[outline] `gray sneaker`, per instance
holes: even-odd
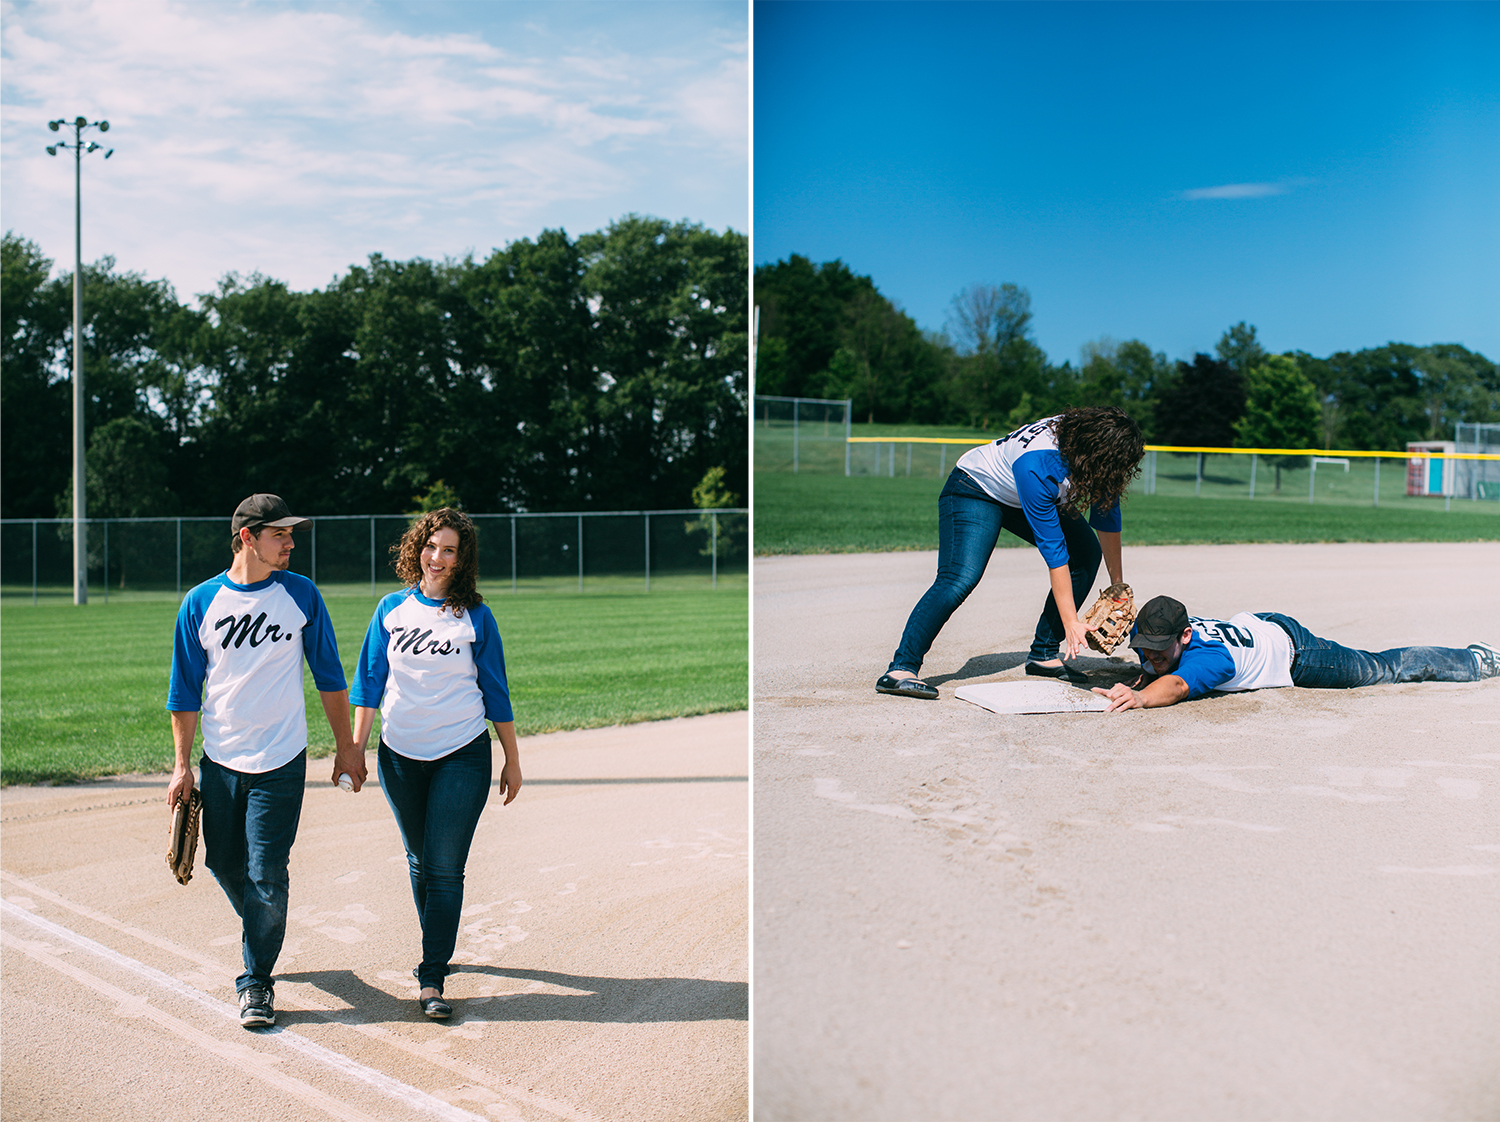
[[[1500,649],[1485,643],[1475,643],[1469,645],[1467,649],[1473,652],[1478,660],[1481,680],[1500,676]]]
[[[240,1017],[240,1025],[247,1028],[275,1025],[275,1014],[273,1004],[273,993],[272,988],[253,983],[239,993]]]

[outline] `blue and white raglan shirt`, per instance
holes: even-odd
[[[971,449],[955,462],[990,496],[1005,505],[1022,509],[1034,533],[1036,545],[1049,569],[1068,564],[1068,553],[1061,527],[1058,504],[1066,500],[1071,488],[1067,463],[1057,447],[1054,423],[1060,418],[1052,417],[1035,422],[991,443]],[[1096,531],[1119,533],[1122,523],[1118,501],[1105,509],[1092,508],[1088,522]]]
[[[1183,650],[1177,667],[1169,672],[1183,679],[1189,689],[1188,698],[1198,698],[1213,690],[1229,692],[1292,686],[1291,670],[1294,653],[1290,636],[1278,625],[1250,613],[1239,613],[1226,621],[1206,618],[1188,617],[1193,635]],[[1141,655],[1142,664],[1149,674],[1152,669]]]
[[[305,655],[319,692],[338,692],[347,687],[334,633],[321,595],[309,579],[287,571],[275,571],[266,579],[246,586],[231,581],[227,571],[193,588],[185,597],[177,617],[167,710],[200,711],[205,754],[216,763],[239,772],[263,773],[290,763],[308,744],[301,661]]]
[[[353,705],[380,709],[382,720],[381,738],[390,749],[409,759],[436,760],[462,747],[484,732],[486,720],[502,723],[513,721],[500,637],[492,611],[484,603],[465,610],[461,617],[413,587],[385,596],[377,607],[365,637],[351,693]]]

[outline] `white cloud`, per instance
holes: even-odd
[[[1241,183],[1194,189],[1183,191],[1180,197],[1187,200],[1259,198],[1283,194],[1290,189],[1289,185],[1282,183]]]
[[[84,167],[84,258],[113,252],[122,266],[169,278],[184,293],[204,291],[224,272],[260,270],[302,288],[321,284],[375,250],[399,257],[479,252],[562,224],[576,235],[632,210],[748,228],[747,72],[744,11],[728,5],[710,32],[678,32],[670,11],[640,10],[662,26],[630,37],[651,45],[635,51],[603,30],[584,42],[558,29],[536,34],[537,20],[565,25],[585,8],[526,8],[524,23],[504,5],[483,5],[493,21],[470,32],[393,30],[368,21],[368,9],[143,0],[5,4],[3,11],[3,193],[6,225],[71,267],[71,176],[44,152],[47,119],[79,113],[109,118],[116,155],[105,165],[91,157]]]

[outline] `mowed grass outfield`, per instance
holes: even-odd
[[[709,591],[663,591],[597,594],[499,595],[486,597],[499,623],[519,735],[603,726],[747,708],[748,698],[748,600],[744,586]],[[81,607],[70,604],[16,605],[0,608],[0,781],[7,785],[67,781],[114,774],[171,770],[173,754],[166,700],[176,608],[175,602],[92,603]],[[327,600],[346,673],[351,676],[376,601],[335,597]],[[334,746],[319,700],[304,666],[311,757],[330,755]]]
[[[1377,507],[1355,501],[1306,503],[1306,473],[1301,474],[1302,501],[1292,501],[1287,482],[1281,498],[1131,494],[1125,504],[1124,529],[1126,545],[1211,544],[1255,542],[1450,541],[1500,540],[1500,503],[1455,500],[1447,511],[1441,499]],[[754,548],[757,555],[930,550],[937,549],[937,498],[944,480],[934,477],[886,477],[813,473],[756,472],[754,484]],[[1031,547],[1009,533],[1001,533],[999,547]],[[1268,472],[1262,485],[1269,491],[1272,481]]]

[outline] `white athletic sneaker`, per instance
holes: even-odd
[[[1473,643],[1466,648],[1474,653],[1479,662],[1481,680],[1500,676],[1500,649],[1486,643]]]

